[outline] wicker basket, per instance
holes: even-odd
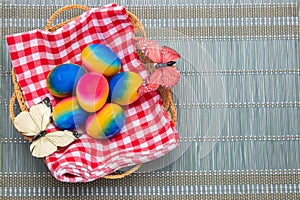
[[[12,78],[14,86],[14,91],[11,97],[9,106],[10,116],[11,120],[14,121],[15,115],[14,111],[15,105],[15,101],[17,100],[19,106],[22,111],[27,111],[28,109],[25,104],[24,98],[20,87],[17,82],[14,70],[12,70]],[[52,25],[55,18],[61,13],[67,10],[76,9],[80,9],[86,12],[89,8],[82,5],[74,4],[72,5],[68,5],[63,7],[59,9],[49,18],[48,22],[43,30],[52,32],[60,28],[69,22],[75,19],[76,17],[65,21],[56,25]],[[167,111],[173,122],[176,126],[177,119],[177,115],[174,104],[172,98],[172,91],[168,89],[162,88],[160,86],[159,91],[163,101],[163,105],[166,111]],[[133,26],[136,37],[146,37],[146,34],[142,25],[139,19],[131,12],[127,11],[129,17]],[[120,174],[107,175],[102,178],[108,179],[117,179],[122,178],[136,171],[142,165],[137,165],[129,170]],[[153,72],[153,64],[148,58],[144,56],[139,52],[138,53],[139,59],[146,65],[148,70]],[[32,137],[26,136],[20,133],[27,141],[32,141]]]

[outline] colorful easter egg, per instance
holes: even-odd
[[[84,69],[78,65],[74,64],[63,64],[56,67],[52,70],[50,72],[48,75],[47,80],[47,87],[50,93],[55,96],[58,97],[62,98],[64,97],[71,96],[73,91],[75,88],[78,81],[85,73]]]
[[[124,110],[119,105],[111,103],[108,103],[100,110],[98,112],[91,115],[87,118],[86,123],[86,131],[88,135],[96,139],[107,138],[111,138],[120,132],[125,123],[125,117]]]
[[[92,44],[88,46],[82,51],[81,57],[82,63],[85,68],[87,71],[96,72],[100,73],[107,77],[108,77],[112,76],[120,71],[121,67],[121,62],[119,58],[114,51],[113,51],[108,47],[104,45],[98,44]]]
[[[82,108],[88,112],[95,112],[102,108],[103,106],[106,102],[109,92],[109,88],[107,79],[102,75],[98,73],[94,72],[90,72],[83,75],[78,82],[76,89],[76,94],[78,101],[78,102]]]
[[[53,114],[52,112],[54,124],[58,127],[63,130],[71,130],[80,127],[85,122],[88,115],[88,113],[81,108],[78,103],[76,97],[69,97],[65,98],[57,104],[53,110]]]
[[[116,103],[120,105],[127,105],[132,103],[137,100],[139,96],[138,92],[137,92],[142,83],[143,82],[141,77],[136,73],[132,72],[121,72],[112,77],[109,82],[110,93],[109,94],[109,98],[111,102]]]

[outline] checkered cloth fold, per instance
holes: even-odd
[[[54,107],[58,101],[48,91],[46,85],[46,79],[49,72],[56,66],[63,63],[72,63],[81,64],[80,57],[81,52],[87,45],[97,43],[105,44],[115,51],[121,60],[123,71],[133,71],[138,73],[144,78],[148,77],[148,73],[143,65],[138,59],[135,47],[133,28],[128,16],[124,7],[111,4],[100,8],[90,9],[74,20],[63,27],[54,32],[49,32],[41,30],[36,30],[7,36],[7,41],[11,56],[13,66],[16,74],[17,80],[22,90],[27,108],[39,102],[44,98],[48,96],[51,100]],[[67,182],[84,182],[91,181],[111,173],[121,168],[147,162],[162,156],[178,146],[178,134],[172,122],[163,108],[160,95],[156,92],[152,92],[144,95],[131,105],[125,108],[126,122],[120,133],[115,137],[109,140],[96,140],[85,134],[66,148],[61,149],[45,159],[48,168],[56,179]],[[52,123],[48,129],[52,132],[55,128]]]

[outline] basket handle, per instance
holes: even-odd
[[[67,10],[78,9],[82,9],[80,10],[86,11],[90,8],[89,7],[78,4],[73,4],[71,5],[67,5],[59,9],[55,12],[52,15],[49,19],[44,29],[45,31],[49,31],[51,32],[56,30],[60,28],[66,24],[72,21],[78,17],[78,16],[67,20],[56,25],[51,26],[55,18],[61,13]],[[127,12],[127,13],[131,21],[131,22],[135,24],[134,31],[136,32],[140,32],[145,39],[146,37],[146,33],[142,24],[138,18],[132,13],[128,11]]]
[[[15,117],[14,112],[14,103],[16,99],[16,94],[14,91],[10,99],[9,106],[9,111],[10,117],[12,122],[14,122]]]
[[[74,19],[78,17],[78,16],[71,19],[66,20],[66,21],[53,26],[51,26],[55,18],[61,13],[67,10],[78,9],[82,9],[80,10],[87,11],[89,8],[86,6],[84,6],[79,4],[75,4],[71,5],[67,5],[59,9],[55,12],[52,15],[49,19],[44,29],[46,31],[52,31],[57,29],[61,27],[65,24],[69,22],[74,20]]]
[[[12,79],[14,87],[14,90],[10,100],[9,107],[10,114],[10,118],[11,118],[13,122],[15,117],[14,114],[14,103],[16,99],[17,99],[19,107],[20,107],[21,111],[25,111],[28,110],[28,109],[24,102],[24,98],[22,92],[18,83],[17,82],[15,72],[13,68],[12,69]]]

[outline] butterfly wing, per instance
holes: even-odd
[[[156,69],[151,75],[149,81],[149,83],[162,85],[162,86],[167,88],[169,89],[175,85],[179,80],[180,76],[180,72],[179,71],[172,67],[163,67]]]
[[[145,55],[151,59],[149,60],[151,60],[156,63],[163,63],[163,58],[161,52],[162,52],[162,48],[158,46],[155,47],[155,46],[151,47],[147,47],[147,53]]]
[[[152,60],[153,62],[160,63],[162,62],[161,52],[162,48],[160,47],[156,41],[147,39],[145,38],[139,38],[138,41],[138,47],[145,55],[146,56]]]
[[[146,38],[138,38],[137,41],[138,48],[144,53],[146,53],[143,51],[145,51],[147,47],[152,46],[159,46],[157,42],[155,40],[151,40]]]
[[[37,140],[32,142],[30,146],[30,152],[31,150],[33,156],[36,157],[40,158],[48,156],[57,151],[57,147],[64,147],[70,144],[74,141],[76,140],[76,138],[73,133],[74,132],[68,131],[59,131],[55,132],[49,133]]]
[[[50,123],[51,111],[51,107],[49,107],[44,101],[34,106],[32,106],[29,113],[30,113],[31,117],[36,124],[40,127],[40,130],[45,130],[49,124]]]
[[[181,57],[180,54],[171,48],[165,46],[161,47],[160,47],[156,41],[151,40],[144,38],[139,38],[138,41],[138,46],[141,51],[154,62],[159,63],[165,63],[167,62],[176,60],[180,58]]]
[[[66,131],[58,131],[50,133],[45,135],[45,138],[49,139],[51,143],[52,143],[57,146],[62,147],[66,146],[73,142],[73,141],[77,139],[73,133],[73,132],[65,130]]]
[[[41,131],[46,129],[50,122],[51,112],[51,105],[50,100],[47,98],[42,101],[42,102],[31,107],[29,113],[28,111],[24,111],[17,115],[14,121],[14,124],[17,130],[23,133],[24,135],[29,136],[34,136],[38,134]]]
[[[173,49],[169,47],[163,46],[160,51],[161,51],[162,63],[166,63],[166,62],[178,60],[180,58],[181,58],[180,54]]]
[[[31,116],[29,112],[25,111],[23,111],[15,117],[14,124],[15,128],[19,131],[23,133],[24,135],[29,136],[34,136],[38,134],[41,130],[39,126],[35,123]]]
[[[159,68],[155,70],[150,76],[148,82],[152,84],[163,85],[164,81],[163,83],[162,69],[164,68]]]
[[[32,156],[39,158],[42,158],[47,156],[50,155],[56,151],[57,151],[57,146],[56,146],[52,143],[51,143],[45,136],[41,138],[32,142],[30,146],[30,151],[32,152]]]

